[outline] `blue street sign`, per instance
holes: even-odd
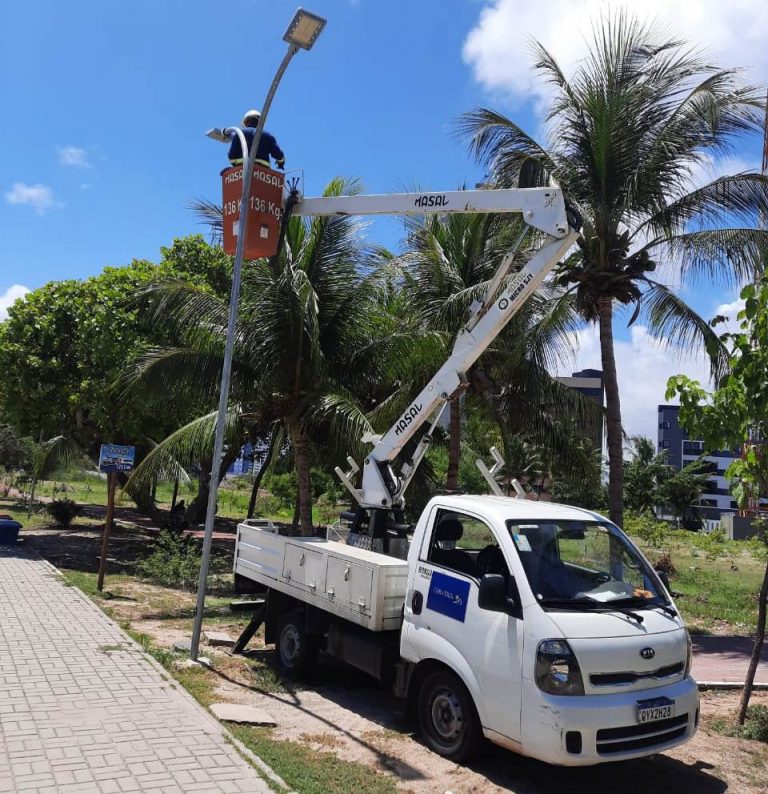
[[[134,468],[135,454],[135,447],[107,444],[102,444],[100,449],[99,464],[99,471],[104,472],[130,471]]]

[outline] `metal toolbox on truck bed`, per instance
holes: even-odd
[[[387,555],[325,539],[282,536],[272,526],[254,525],[247,521],[239,524],[235,554],[234,572],[374,631],[398,629],[401,625],[408,573],[407,562]]]

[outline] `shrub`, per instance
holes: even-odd
[[[162,529],[147,556],[137,564],[138,575],[156,584],[189,589],[193,588],[197,582],[201,563],[201,550],[198,543],[189,536],[174,534],[170,529]]]
[[[277,498],[281,501],[281,505],[288,506],[293,506],[296,498],[297,490],[297,482],[295,473],[274,474],[265,479],[265,487]]]
[[[257,497],[255,509],[255,515],[262,516],[270,516],[275,515],[280,511],[283,506],[281,499],[269,493],[264,494],[260,493]]]
[[[81,508],[74,500],[66,499],[55,500],[47,504],[45,508],[58,525],[65,527],[69,526],[74,518],[81,513]]]
[[[695,547],[703,551],[708,559],[713,560],[726,552],[727,537],[725,531],[721,526],[708,533],[696,533],[692,536]]]
[[[324,524],[331,524],[339,518],[339,511],[336,505],[337,501],[337,497],[336,493],[324,493],[318,499],[315,506],[319,523]]]
[[[740,734],[743,738],[755,740],[768,743],[768,706],[760,705],[750,706],[747,712],[747,718],[744,725],[740,729]]]
[[[644,513],[637,514],[627,512],[624,518],[624,529],[627,534],[641,538],[645,542],[655,547],[659,547],[668,540],[669,527],[666,522],[660,521],[651,515]]]

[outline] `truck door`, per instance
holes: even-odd
[[[435,658],[450,666],[463,679],[475,701],[483,726],[516,741],[520,740],[522,620],[510,615],[478,608],[478,582],[485,573],[497,573],[506,577],[511,586],[508,563],[493,529],[483,520],[466,512],[436,507],[431,516],[431,525],[424,534],[412,587],[408,590],[405,608],[404,645],[416,659]]]

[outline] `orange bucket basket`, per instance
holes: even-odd
[[[247,204],[248,208],[248,218],[246,238],[244,250],[244,259],[255,259],[273,256],[277,253],[281,222],[283,213],[283,197],[284,175],[267,167],[256,164],[253,171],[250,193]],[[236,250],[242,192],[243,165],[226,168],[222,173],[223,205],[223,245],[226,253],[234,255]]]

